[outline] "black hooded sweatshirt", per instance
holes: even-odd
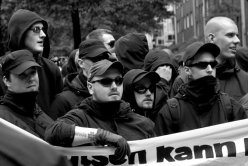
[[[122,99],[127,102],[130,103],[131,108],[135,110],[133,111],[141,115],[149,118],[153,121],[156,113],[156,110],[154,110],[156,97],[156,92],[155,90],[154,94],[155,92],[154,97],[153,109],[149,110],[144,110],[138,107],[134,94],[134,80],[141,74],[145,72],[142,70],[133,70],[125,74],[123,82],[123,94]]]
[[[45,20],[35,13],[24,9],[19,9],[14,13],[10,19],[8,26],[9,39],[8,43],[10,51],[14,51],[25,48],[24,41],[25,35],[27,31],[33,24],[38,22],[42,22],[45,29],[46,38],[44,40],[44,49],[42,55],[34,54],[34,58],[39,65],[42,67],[38,69],[39,83],[39,93],[37,97],[37,102],[44,112],[50,116],[50,105],[54,99],[55,95],[61,92],[63,88],[63,82],[60,70],[53,62],[48,59],[50,47],[49,44],[49,40],[47,32],[48,25]],[[1,88],[6,89],[6,86]]]
[[[51,106],[51,116],[53,119],[57,119],[57,118],[62,116],[72,109],[73,107],[74,106],[79,103],[86,98],[90,96],[90,95],[87,88],[87,79],[83,74],[83,72],[78,73],[73,73],[66,76],[65,79],[64,88],[62,92],[56,95],[56,97]]]
[[[169,54],[162,50],[151,50],[146,56],[144,62],[144,69],[147,71],[156,71],[159,66],[161,66],[166,65],[171,67],[172,69],[172,74],[171,79],[169,82],[163,78],[162,77],[158,84],[157,82],[156,95],[156,101],[154,110],[157,111],[165,104],[167,99],[171,97],[171,93],[172,86],[174,81],[177,76],[177,72],[173,64],[173,60],[170,56]]]
[[[123,65],[124,67],[124,73],[132,69],[142,69],[144,65],[144,59],[149,50],[148,45],[148,43],[145,35],[140,33],[130,33],[118,39],[115,44],[115,50],[117,58]]]

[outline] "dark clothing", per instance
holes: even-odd
[[[11,123],[29,132],[43,139],[44,139],[44,134],[47,126],[51,125],[54,121],[42,111],[39,106],[35,103],[37,92],[20,93],[20,94],[15,93],[8,91],[7,91],[5,95],[1,101],[0,102],[0,118],[2,118]]]
[[[9,50],[14,51],[25,48],[24,41],[25,35],[27,31],[33,24],[38,22],[42,22],[45,28],[44,33],[45,31],[46,37],[43,44],[44,48],[42,55],[34,54],[34,58],[39,65],[42,67],[38,69],[39,83],[39,93],[37,97],[37,102],[38,104],[46,114],[50,116],[50,106],[56,94],[61,92],[63,87],[63,82],[61,73],[59,69],[53,62],[48,59],[50,47],[49,44],[49,40],[47,32],[47,22],[35,13],[27,10],[20,9],[13,14],[9,22],[8,28],[8,32],[10,36],[8,43],[9,43]],[[6,89],[3,86],[2,89]]]
[[[157,115],[158,111],[162,108],[164,104],[166,104],[167,99],[171,98],[170,97],[170,94],[171,86],[169,82],[162,78],[161,79],[156,85],[156,92],[155,101],[153,117]]]
[[[70,54],[68,58],[68,62],[62,66],[62,70],[61,73],[62,71],[62,76],[65,77],[69,74],[78,72],[77,66],[75,62],[75,56],[78,50],[79,49],[74,49]]]
[[[100,103],[93,101],[92,96],[83,101],[80,105],[78,109],[71,110],[67,114],[60,118],[51,126],[46,130],[46,140],[54,145],[65,146],[71,146],[74,137],[75,131],[75,126],[94,128],[100,128],[122,136],[129,141],[133,140],[137,140],[149,138],[154,136],[153,128],[154,126],[153,122],[146,118],[131,111],[129,104],[123,101],[118,101],[106,103]]]
[[[231,61],[227,61],[224,63],[217,66],[216,71],[216,75],[219,81],[220,85],[220,90],[228,94],[236,100],[238,101],[241,98],[247,93],[248,93],[248,74],[237,66],[235,61],[234,59]]]
[[[65,77],[65,83],[64,88],[62,92],[56,95],[56,97],[51,106],[51,117],[55,120],[59,117],[63,116],[65,114],[73,108],[73,106],[74,106],[79,103],[86,98],[90,96],[90,95],[87,88],[87,79],[83,74],[83,72],[79,73],[81,74],[75,73],[70,74]]]
[[[135,82],[138,77],[139,77],[144,73],[146,73],[147,72],[141,69],[137,69],[135,70],[131,70],[124,75],[123,86],[123,94],[122,99],[127,102],[130,103],[131,108],[134,109],[134,112],[146,117],[153,119],[154,115],[153,114],[153,109],[149,110],[145,110],[140,108],[137,104],[134,93]],[[154,91],[154,100],[153,107],[155,103],[155,101],[156,91],[155,93]]]
[[[248,48],[242,47],[240,47],[239,49],[238,47],[235,57],[237,61],[238,66],[243,70],[246,72],[248,72]]]
[[[1,135],[0,140],[0,165],[3,166],[58,166],[67,166],[71,165],[68,160],[67,157],[63,156],[60,154],[50,146],[44,143],[38,142],[38,141],[17,132],[10,128],[1,125],[0,130]]]
[[[179,90],[182,85],[188,82],[188,75],[186,74],[182,74],[184,75],[178,75],[174,81],[172,86],[171,89],[171,97],[173,97],[177,94]]]
[[[248,117],[248,93],[242,97],[239,101],[240,104],[242,105],[246,112],[246,113]]]
[[[118,39],[115,44],[115,52],[118,60],[123,64],[124,68],[124,73],[132,69],[142,69],[144,65],[144,59],[149,50],[148,45],[148,43],[145,35],[144,34],[136,33],[130,33]]]
[[[216,84],[217,82],[215,78],[210,76],[208,76],[192,81],[191,81],[180,88],[179,93],[174,97],[177,99],[179,108],[175,109],[178,111],[176,111],[170,108],[175,106],[164,105],[160,111],[155,121],[155,130],[157,135],[163,135],[185,131],[214,125],[228,122],[247,118],[247,117],[243,108],[239,103],[232,98],[228,96],[231,109],[229,113],[222,104],[221,97],[223,94],[216,90]]]
[[[157,82],[156,91],[156,97],[154,111],[155,115],[159,111],[166,102],[167,99],[171,97],[171,88],[175,78],[176,78],[177,74],[177,72],[173,64],[173,60],[169,54],[162,50],[151,50],[146,56],[144,62],[144,69],[147,71],[156,71],[159,66],[165,66],[163,65],[170,66],[172,70],[172,74],[171,79],[172,80],[168,81],[163,78],[162,77],[158,84]]]

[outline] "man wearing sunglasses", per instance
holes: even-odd
[[[55,95],[61,92],[63,87],[63,82],[61,73],[59,69],[56,64],[54,64],[51,60],[47,59],[49,56],[50,47],[49,43],[48,30],[48,23],[36,13],[28,10],[22,9],[18,9],[20,10],[15,11],[11,17],[8,24],[8,36],[9,34],[8,45],[10,51],[16,51],[22,49],[26,49],[32,52],[34,58],[36,62],[42,67],[38,69],[39,83],[39,92],[37,98],[38,104],[46,114],[50,116],[50,105],[54,99]]]
[[[75,146],[87,143],[91,143],[96,144],[101,141],[105,144],[117,147],[115,154],[122,161],[130,152],[129,147],[126,141],[137,140],[149,138],[154,136],[153,126],[154,127],[153,122],[147,118],[133,112],[128,103],[122,100],[121,101],[123,90],[123,67],[121,63],[117,61],[113,62],[106,60],[98,61],[91,67],[87,85],[89,91],[92,96],[87,98],[81,102],[77,109],[73,109],[56,121],[46,132],[47,140],[54,145],[65,146]]]
[[[79,53],[78,58],[76,63],[77,63],[80,68],[78,73],[72,73],[66,76],[64,80],[64,88],[62,92],[57,95],[56,96],[52,104],[51,105],[51,116],[54,120],[63,115],[73,108],[73,106],[79,103],[84,99],[90,96],[90,95],[87,88],[87,77],[89,73],[91,67],[94,63],[104,59],[108,59],[110,54],[101,41],[100,41],[96,39],[88,39],[81,42],[79,48]]]
[[[186,48],[184,57],[185,67],[186,72],[189,76],[189,82],[181,86],[177,95],[173,98],[168,100],[164,107],[160,111],[155,121],[155,130],[158,135],[163,135],[185,131],[209,126],[232,121],[243,119],[247,118],[247,117],[243,108],[237,101],[230,97],[225,93],[222,92],[218,89],[216,75],[216,70],[217,62],[215,58],[219,55],[220,51],[219,47],[217,45],[210,43],[205,44],[201,42],[195,42],[190,45]]]
[[[216,76],[218,79],[220,84],[220,88],[223,92],[227,93],[234,98],[238,100],[245,95],[248,91],[248,74],[243,70],[238,65],[236,61],[236,53],[240,43],[238,28],[235,22],[231,19],[227,17],[214,17],[208,21],[205,27],[205,38],[206,42],[213,43],[217,45],[220,49],[220,53],[216,59],[219,63],[216,69]]]
[[[149,118],[153,120],[154,114],[153,110],[155,105],[155,97],[156,85],[159,81],[160,80],[160,76],[155,72],[148,72],[141,69],[133,69],[129,71],[124,75],[124,80],[123,84],[124,88],[123,96],[123,100],[129,102],[134,111],[135,112],[139,114]]]
[[[115,39],[111,30],[105,29],[96,29],[92,31],[86,36],[86,39],[96,39],[100,40],[111,54],[110,56],[110,60],[117,60],[115,52]]]

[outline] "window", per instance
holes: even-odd
[[[174,40],[175,36],[173,35],[168,35],[168,40]]]
[[[158,41],[158,45],[163,45],[164,44],[164,40],[159,39]]]

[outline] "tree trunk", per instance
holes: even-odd
[[[74,45],[74,49],[78,48],[80,43],[81,43],[81,33],[80,28],[79,13],[77,6],[77,3],[72,3],[71,15],[73,27],[73,31]]]

